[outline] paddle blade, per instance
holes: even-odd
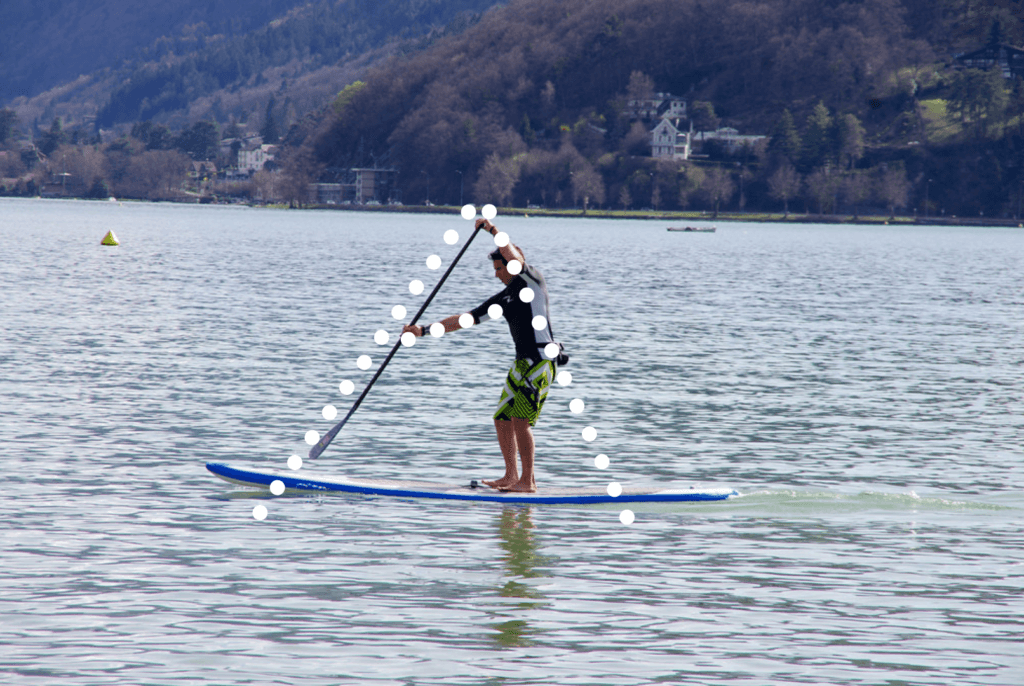
[[[333,427],[330,431],[323,436],[316,444],[312,446],[308,453],[308,459],[316,459],[329,445],[347,420],[347,415],[346,418]]]

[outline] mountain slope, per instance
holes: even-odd
[[[175,12],[158,10],[159,5],[125,0],[103,0],[94,8],[69,0],[53,0],[55,12],[33,23],[10,8],[6,18],[26,25],[26,36],[15,41],[19,47],[5,52],[6,92],[36,93],[16,98],[12,104],[23,122],[43,129],[57,116],[76,126],[94,119],[101,128],[151,119],[179,127],[205,117],[223,122],[263,112],[270,100],[277,102],[283,117],[293,120],[327,103],[341,87],[355,79],[369,65],[398,50],[414,49],[420,44],[465,28],[479,12],[495,4],[493,0],[263,0],[252,7],[236,0],[220,3],[216,11],[202,9],[190,0],[175,3]],[[41,50],[27,49],[35,41],[48,34],[61,35],[68,42],[67,59],[37,61]],[[44,86],[74,74],[78,77],[43,90]],[[173,35],[160,34],[161,27],[173,29]],[[104,53],[103,40],[109,39],[110,50]],[[123,34],[135,32],[133,40]]]
[[[141,0],[49,0],[45,3],[17,2],[0,2],[0,104],[21,96],[33,96],[98,70],[116,67],[159,39],[191,41],[202,35],[239,35],[249,32],[296,7],[305,4],[306,0],[175,0],[171,2],[148,2]]]

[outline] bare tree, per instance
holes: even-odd
[[[623,209],[626,210],[630,209],[633,203],[632,197],[629,191],[628,186],[624,184],[621,188],[619,195],[619,202]]]
[[[117,195],[155,200],[168,200],[180,198],[183,193],[182,189],[191,161],[187,155],[177,150],[150,150],[130,158],[126,175],[114,188]]]
[[[903,168],[897,167],[887,167],[882,170],[877,178],[876,190],[878,198],[884,202],[889,211],[890,219],[895,219],[895,209],[907,206],[909,197],[910,183]]]
[[[870,179],[866,174],[857,172],[849,172],[843,178],[840,191],[845,201],[853,205],[855,222],[859,217],[859,206],[871,196],[872,190],[872,184]]]
[[[506,205],[520,176],[520,164],[513,158],[503,158],[495,151],[485,161],[474,187],[475,198],[480,202],[491,202],[498,205]]]
[[[714,218],[717,218],[721,204],[726,203],[731,199],[736,190],[736,186],[728,172],[716,166],[706,173],[706,177],[699,191],[705,200],[714,206]]]
[[[630,76],[627,92],[628,97],[632,100],[644,100],[652,97],[655,89],[655,85],[653,79],[642,72],[638,70],[634,70]]]
[[[769,193],[774,199],[783,201],[784,206],[784,217],[788,218],[788,202],[799,194],[802,181],[801,177],[792,164],[787,162],[782,165],[769,177],[768,182]]]
[[[698,194],[707,176],[701,168],[687,162],[681,169],[682,178],[679,184],[679,202],[681,207],[685,208],[689,206],[693,197]]]
[[[581,160],[572,171],[572,190],[575,204],[582,201],[584,215],[592,201],[596,206],[604,203],[605,197],[605,189],[602,177],[587,160]]]
[[[839,189],[841,178],[829,165],[814,170],[807,178],[806,183],[808,195],[816,202],[819,214],[824,214],[826,206],[831,208],[831,213],[835,213],[835,202]]]

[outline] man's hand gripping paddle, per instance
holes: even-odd
[[[392,358],[402,344],[399,336],[399,340],[394,346],[344,418],[333,427],[309,451],[308,458],[312,459],[317,457],[326,449],[357,409]],[[415,325],[440,289],[475,237],[482,226],[476,226],[471,235],[418,311],[408,324]]]

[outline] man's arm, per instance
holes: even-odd
[[[444,327],[445,332],[447,333],[459,330],[463,328],[459,321],[461,315],[452,315],[439,321]],[[403,333],[410,332],[417,337],[425,336],[430,330],[430,324],[420,325],[407,325],[403,326]]]
[[[502,255],[507,262],[516,260],[525,266],[525,258],[518,247],[509,242],[508,244],[499,248]],[[486,219],[481,218],[477,220],[476,227],[488,231],[494,237],[499,231],[497,227],[492,224]]]

